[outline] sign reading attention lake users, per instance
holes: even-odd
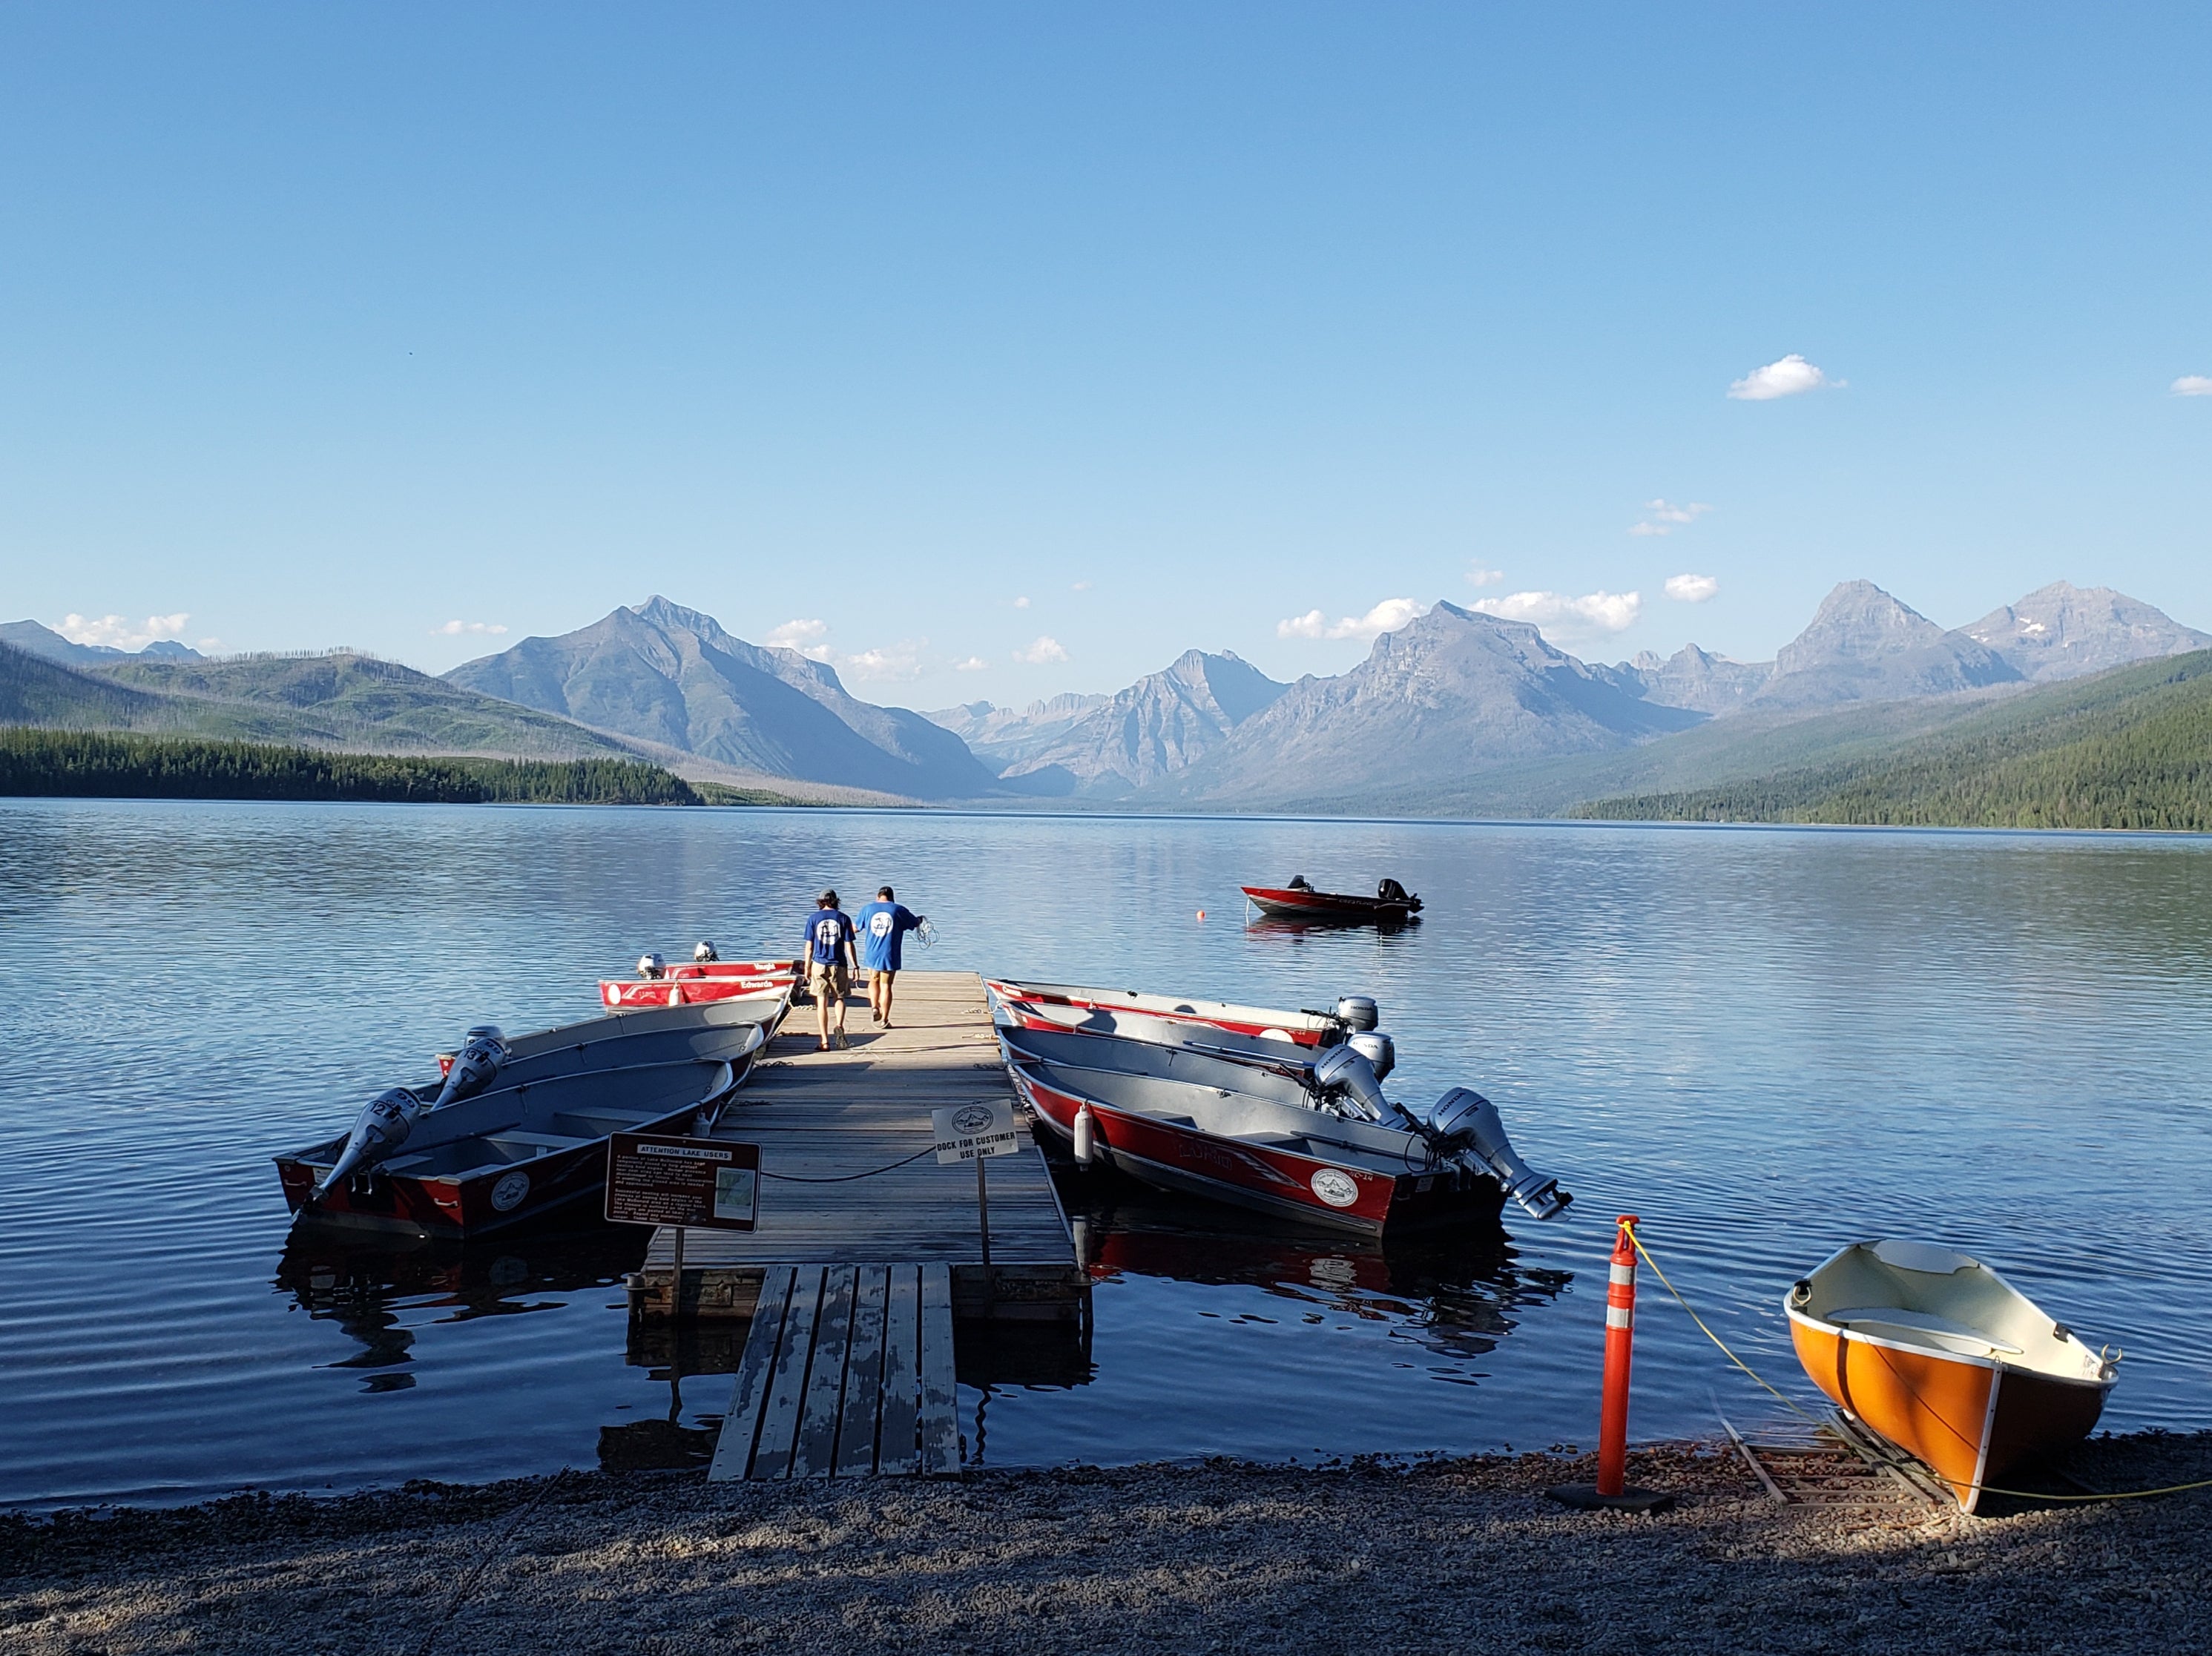
[[[611,1137],[605,1194],[605,1216],[612,1222],[749,1231],[756,1228],[760,1157],[758,1145],[706,1138],[617,1132]]]
[[[1005,1099],[990,1101],[979,1101],[938,1109],[933,1112],[936,1156],[939,1164],[953,1164],[1017,1152],[1018,1146],[1012,1101]]]

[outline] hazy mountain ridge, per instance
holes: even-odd
[[[1620,747],[1700,722],[1703,715],[1644,701],[1544,640],[1537,628],[1440,603],[1404,628],[1378,637],[1367,659],[1340,677],[1305,677],[1242,724],[1213,755],[1143,791],[1139,799],[1268,805],[1365,786],[1395,786],[1420,774],[1452,775],[1515,759]]]
[[[1104,695],[1069,692],[1033,702],[1025,709],[999,707],[986,700],[922,713],[923,717],[960,737],[985,765],[1000,771],[1056,743],[1090,714],[1113,699]]]
[[[787,649],[753,646],[728,634],[714,618],[656,596],[635,610],[621,606],[591,626],[551,638],[533,637],[497,654],[465,664],[443,676],[451,683],[603,729],[769,774],[923,798],[976,797],[989,791],[994,779],[957,737],[909,710],[877,707],[848,695],[834,669]]]
[[[1612,819],[2212,831],[2212,649],[2127,666],[2021,691],[1931,733],[1894,743],[1886,752],[1795,768],[1703,789],[1605,798],[1579,805],[1575,816]]]
[[[2137,660],[2212,648],[2212,635],[2175,622],[2159,609],[2106,586],[2081,590],[2062,579],[2041,588],[1959,630],[2005,658],[2026,680],[2041,682],[2102,671]]]
[[[1055,741],[1035,745],[1000,772],[1003,786],[1038,797],[1082,796],[1117,799],[1188,767],[1229,741],[1236,729],[1281,697],[1291,688],[1267,676],[1231,652],[1210,653],[1193,648],[1165,669],[1137,681],[1070,726]]]
[[[66,665],[82,666],[137,659],[201,659],[200,652],[172,640],[156,640],[137,652],[127,652],[112,646],[81,645],[37,622],[27,619],[0,624],[0,643]]]

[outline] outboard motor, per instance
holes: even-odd
[[[1336,1004],[1334,1015],[1338,1022],[1354,1031],[1374,1031],[1379,1025],[1379,1012],[1376,1004],[1371,998],[1362,996],[1340,997]]]
[[[656,952],[647,952],[641,956],[637,963],[637,974],[641,980],[654,980],[664,977],[665,963],[663,957]]]
[[[694,963],[703,964],[719,961],[719,955],[712,941],[702,941],[694,946],[693,958]]]
[[[1399,1113],[1398,1108],[1384,1097],[1377,1077],[1367,1058],[1348,1044],[1324,1049],[1315,1060],[1311,1071],[1316,1086],[1327,1100],[1352,1119],[1379,1122],[1389,1120]]]
[[[370,1168],[390,1155],[404,1143],[424,1110],[421,1097],[404,1087],[389,1089],[371,1101],[359,1117],[335,1166],[310,1194],[309,1203],[316,1202],[343,1180]]]
[[[1367,1060],[1378,1083],[1386,1080],[1395,1067],[1395,1044],[1389,1035],[1375,1030],[1362,1030],[1350,1035],[1343,1045]]]
[[[1495,1106],[1481,1095],[1457,1087],[1443,1095],[1426,1113],[1426,1122],[1439,1148],[1468,1148],[1489,1167],[1512,1198],[1534,1217],[1546,1220],[1564,1210],[1572,1199],[1571,1194],[1559,1188],[1556,1180],[1538,1174],[1523,1162],[1513,1148]]]
[[[485,1090],[512,1055],[497,1026],[481,1026],[470,1031],[446,1077],[444,1083],[431,1108],[443,1107]]]

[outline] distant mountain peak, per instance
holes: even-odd
[[[2212,635],[2180,624],[2154,607],[2109,587],[2080,588],[2063,579],[2048,584],[1960,630],[1996,652],[2027,679],[2046,682],[2099,671],[2135,660],[2176,654],[2212,646]]]
[[[712,616],[656,594],[635,608],[621,607],[588,626],[556,638],[529,638],[507,651],[462,664],[445,676],[468,688],[604,729],[774,775],[916,798],[975,797],[989,791],[992,778],[957,736],[907,709],[879,707],[849,695],[833,669],[789,649],[754,646],[730,634]]]
[[[156,640],[137,652],[128,652],[110,646],[79,644],[37,622],[27,619],[0,625],[0,642],[46,659],[78,667],[140,659],[204,659],[198,651],[173,640]]]
[[[1753,698],[1762,706],[1812,707],[1858,701],[1903,700],[1947,694],[2018,680],[2022,676],[1996,652],[1963,633],[1947,631],[1870,581],[1860,579],[1840,583],[1830,591],[1803,632],[1778,652],[1775,675]]]

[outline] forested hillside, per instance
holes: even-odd
[[[374,801],[410,803],[549,803],[698,804],[704,801],[688,784],[659,767],[624,760],[504,761],[350,754],[266,744],[9,727],[0,729],[0,795],[74,797]]]
[[[2098,676],[2030,691],[1890,751],[1690,791],[1613,798],[1578,806],[1574,816],[1611,819],[2212,831],[2212,650],[2117,670]]]

